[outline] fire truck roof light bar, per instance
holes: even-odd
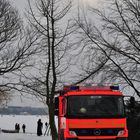
[[[110,86],[105,86],[107,85],[103,86],[105,85],[100,86],[102,85],[98,86],[97,85],[95,86],[79,86],[74,85],[70,86],[64,86],[64,91],[69,91],[82,90],[89,90],[87,89],[92,90],[98,89],[99,91],[99,89],[106,90],[119,90],[119,86],[118,85]]]
[[[119,90],[119,86],[115,85],[117,86],[110,86],[110,89],[113,90]]]
[[[70,86],[70,90],[79,90],[79,86]]]

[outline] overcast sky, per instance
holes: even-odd
[[[25,9],[26,9],[28,4],[27,5],[27,0],[9,0],[11,3],[12,4],[16,7],[17,7],[19,11],[23,14]],[[102,0],[72,0],[75,2],[79,1],[80,4],[85,5],[89,5],[95,7],[99,6],[101,1],[104,1]],[[31,0],[29,1],[33,1],[35,0]]]
[[[25,106],[43,106],[43,104],[42,104],[35,99],[30,100],[32,99],[29,98],[29,99],[23,97],[18,94],[17,95],[16,94],[12,100],[11,102],[10,100],[10,105],[14,105]],[[23,19],[24,17],[25,9],[29,9],[28,8],[27,0],[9,0],[13,6],[17,8],[19,10],[20,14],[22,17]],[[99,6],[99,2],[101,2],[101,0],[73,0],[76,2],[80,1],[79,2],[79,4],[80,4],[84,6],[90,5],[91,6],[95,7]],[[33,2],[35,0],[29,0]]]

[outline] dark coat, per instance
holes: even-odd
[[[20,125],[17,123],[16,122],[15,129],[18,133],[20,129]]]
[[[37,123],[37,135],[40,136],[42,135],[42,131],[43,123],[42,124],[41,119],[39,119]]]
[[[25,124],[22,125],[23,133],[25,133],[25,128],[26,128]]]

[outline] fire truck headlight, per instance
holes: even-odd
[[[70,135],[73,136],[77,136],[77,134],[73,131],[69,131]]]
[[[118,132],[117,136],[120,136],[124,135],[125,132],[126,131],[122,130]]]

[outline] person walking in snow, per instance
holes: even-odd
[[[22,126],[23,133],[25,133],[25,129],[26,127],[24,123]]]
[[[15,131],[17,131],[17,126],[18,128],[17,124],[18,125],[16,122],[15,127]]]
[[[43,122],[42,124],[41,119],[39,119],[37,123],[37,136],[41,136],[42,134]]]
[[[18,124],[17,123],[16,129],[19,134],[20,129],[20,125]]]

